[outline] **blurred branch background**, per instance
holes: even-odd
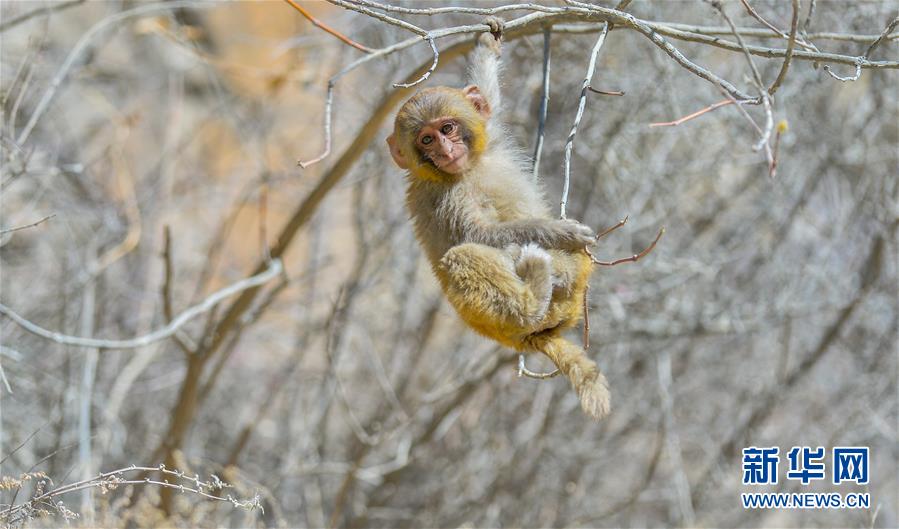
[[[464,56],[485,15],[420,3],[394,4],[431,13],[386,11],[367,1],[303,2],[260,2],[217,3],[188,0],[160,3],[5,1],[0,8],[1,171],[0,178],[0,379],[0,501],[5,523],[100,525],[348,527],[750,526],[896,527],[899,492],[897,373],[897,229],[899,225],[899,74],[893,65],[899,58],[895,20],[899,2],[605,2],[602,13],[574,1],[500,11],[509,24],[504,87],[511,135],[533,153],[543,97],[544,26],[552,23],[550,81],[539,175],[551,203],[561,198],[565,144],[576,113],[592,46],[604,22],[611,23],[590,88],[626,92],[620,98],[589,92],[572,151],[568,215],[597,228],[631,219],[596,251],[599,258],[626,256],[647,246],[661,224],[668,230],[651,255],[634,264],[596,270],[590,291],[590,349],[613,385],[613,414],[600,424],[586,420],[565,381],[517,378],[514,355],[467,330],[443,298],[415,242],[403,203],[404,182],[382,144],[397,104],[420,86],[463,85]],[[871,446],[871,510],[742,510],[739,451],[747,446]],[[624,11],[646,22],[687,58],[754,99],[751,103],[685,69],[646,34],[625,24]],[[47,501],[28,502],[53,488],[136,466]],[[178,481],[225,502],[163,486],[136,485],[142,479]],[[405,90],[391,85],[420,79],[433,63],[430,36],[439,52],[438,68],[425,82]],[[330,78],[367,56],[332,84],[331,136],[323,134]],[[378,12],[423,30],[422,34],[340,6]],[[829,65],[831,75],[803,52],[848,56]],[[328,156],[302,170],[295,163],[321,154],[330,140]],[[11,313],[56,335],[29,333]],[[169,329],[150,343],[116,343]],[[790,50],[768,58],[751,47]],[[419,39],[395,51],[374,53],[411,38]],[[769,490],[800,490],[784,479]],[[707,40],[745,42],[732,50]],[[549,370],[548,362],[534,358],[531,368]],[[801,490],[833,490],[822,482]],[[459,4],[486,9],[503,3]]]

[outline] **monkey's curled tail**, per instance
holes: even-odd
[[[543,336],[537,335],[531,337],[527,340],[528,344],[536,350],[545,354],[555,363],[562,373],[566,375],[577,392],[584,412],[597,420],[606,416],[610,412],[611,398],[607,381],[604,375],[600,372],[596,363],[589,359],[585,351],[572,343],[558,336]]]

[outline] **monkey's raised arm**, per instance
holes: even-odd
[[[471,230],[467,242],[474,242],[498,248],[503,248],[512,244],[522,245],[529,243],[535,243],[541,247],[549,249],[559,249],[569,251],[576,251],[584,248],[595,242],[593,230],[587,226],[571,220],[565,220],[530,218],[485,225]]]
[[[484,22],[491,27],[491,31],[483,33],[478,36],[477,44],[470,58],[469,73],[470,82],[479,88],[481,94],[485,97],[493,115],[499,114],[501,107],[501,97],[499,79],[501,68],[501,38],[503,27],[503,21],[495,17],[489,17]]]

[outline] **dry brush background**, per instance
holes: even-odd
[[[426,42],[369,61],[341,78],[334,89],[332,150],[321,162],[300,170],[295,162],[321,154],[327,79],[364,54],[320,29],[285,2],[75,2],[4,2],[0,9],[0,86],[3,103],[0,260],[1,473],[0,498],[5,524],[76,525],[475,527],[623,526],[896,527],[899,505],[897,422],[897,227],[899,223],[899,73],[893,68],[864,68],[856,81],[838,81],[812,61],[794,59],[772,102],[772,117],[789,125],[777,141],[777,176],[772,179],[758,132],[732,103],[674,127],[654,127],[723,100],[719,88],[685,70],[642,34],[620,25],[610,30],[596,64],[595,89],[626,91],[621,98],[590,93],[573,148],[568,215],[597,228],[631,218],[596,251],[608,258],[644,248],[662,224],[668,229],[655,251],[638,263],[598,269],[591,284],[591,350],[613,385],[613,414],[600,424],[586,420],[565,380],[516,378],[515,356],[466,330],[444,300],[415,242],[403,205],[403,179],[383,148],[392,106],[408,94],[391,86],[432,61]],[[870,445],[872,510],[746,511],[739,507],[741,447]],[[599,20],[582,33],[566,31],[576,20],[559,21],[551,39],[552,71],[540,175],[550,202],[559,203],[564,145],[574,119]],[[858,58],[897,14],[897,1],[845,3],[819,0],[806,24],[809,2],[801,3],[798,34],[824,51]],[[504,52],[506,109],[511,131],[528,153],[534,150],[542,91],[543,31],[539,24],[513,26]],[[325,2],[300,2],[300,7],[359,44],[379,49],[416,34]],[[721,28],[720,39],[732,39],[718,10],[702,1],[634,1],[625,10],[640,19]],[[754,97],[753,75],[742,52],[671,39],[684,55]],[[423,85],[461,85],[468,32],[438,40],[440,67]],[[428,30],[481,23],[482,14],[389,14]],[[773,26],[790,31],[791,3],[750,2]],[[140,467],[87,482],[83,489],[27,503],[53,488],[133,465]],[[722,4],[737,27],[767,31],[738,1]],[[778,76],[783,58],[753,58],[766,86]],[[897,61],[896,30],[872,52],[871,61]],[[8,310],[46,329],[98,343],[28,333]],[[783,49],[788,40],[745,33],[746,44]],[[181,326],[178,315],[230,286],[209,304]],[[111,344],[169,328],[162,339],[144,344]],[[764,129],[763,105],[740,105]],[[785,479],[767,490],[806,490]],[[853,76],[853,65],[833,64],[833,74]],[[830,38],[825,32],[868,36],[855,41]],[[502,12],[509,22],[535,10]],[[165,487],[165,479],[203,494]],[[529,360],[534,370],[551,367],[542,359]]]

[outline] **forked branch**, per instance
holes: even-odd
[[[603,266],[615,266],[627,262],[635,262],[644,257],[654,249],[661,237],[665,232],[665,227],[660,228],[660,229],[652,243],[640,252],[631,256],[610,261],[606,261],[598,260],[589,250],[585,248],[585,252],[589,255],[593,264]],[[623,225],[623,221],[618,225],[614,226],[605,232],[606,233]]]

